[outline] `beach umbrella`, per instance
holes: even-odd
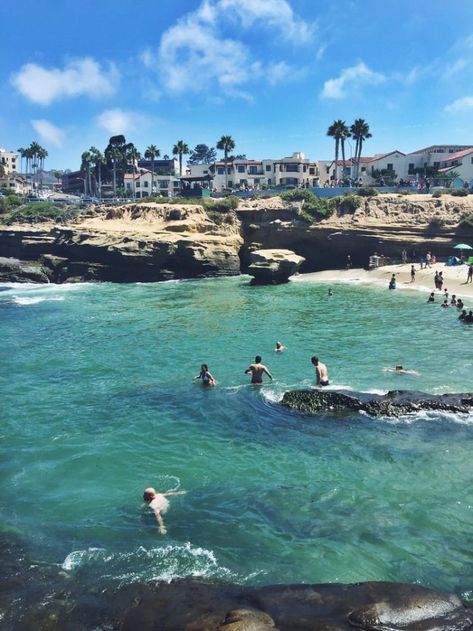
[[[470,246],[466,244],[462,243],[458,244],[459,245],[454,246],[454,249],[465,250],[473,250],[473,247]]]

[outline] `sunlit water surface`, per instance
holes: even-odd
[[[426,304],[424,293],[335,285],[332,298],[327,297],[327,286],[300,281],[276,287],[251,287],[246,277],[228,279],[129,285],[5,286],[0,293],[1,377],[1,528],[18,533],[39,560],[60,564],[75,576],[115,583],[183,576],[202,576],[249,584],[383,580],[414,582],[460,592],[470,590],[473,570],[472,519],[473,415],[422,414],[394,420],[355,415],[340,418],[310,417],[292,412],[276,404],[285,390],[314,384],[310,355],[317,353],[328,365],[332,384],[359,390],[416,389],[432,393],[472,391],[472,328],[458,322],[456,310]],[[180,487],[188,494],[174,498],[165,519],[169,534],[161,537],[152,516],[142,508],[141,493],[149,484],[164,490]],[[243,372],[258,352],[275,377],[262,387],[251,386]],[[205,361],[219,382],[216,388],[206,389],[191,380]],[[386,373],[383,368],[399,363],[422,372],[420,378]],[[273,352],[276,339],[288,346],[281,356]]]

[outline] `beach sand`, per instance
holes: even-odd
[[[442,263],[437,263],[430,268],[420,269],[420,264],[415,264],[416,275],[415,282],[411,284],[411,264],[404,264],[388,265],[370,270],[362,269],[338,270],[326,270],[318,272],[299,274],[290,280],[295,281],[305,281],[329,283],[357,283],[384,287],[387,289],[392,274],[396,273],[397,289],[424,291],[427,299],[429,293],[433,291],[439,296],[436,300],[440,300],[440,295],[446,287],[450,296],[454,294],[458,297],[473,299],[473,283],[466,284],[468,265],[462,265],[450,267]],[[443,271],[444,281],[442,292],[434,289],[434,275],[436,271]],[[473,300],[469,300],[467,304],[473,306]]]

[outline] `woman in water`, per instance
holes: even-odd
[[[275,348],[275,352],[280,353],[286,350],[286,346],[281,343],[282,342],[277,341],[276,344]]]
[[[206,364],[202,364],[201,369],[199,374],[192,379],[195,380],[201,379],[203,386],[215,386],[217,382],[211,373],[210,373]]]

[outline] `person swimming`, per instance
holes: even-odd
[[[277,340],[276,345],[274,351],[278,353],[280,353],[284,351],[287,347],[278,341]]]
[[[206,364],[202,364],[201,367],[200,373],[193,378],[193,380],[201,379],[203,386],[215,386],[217,382],[211,373],[210,373]]]
[[[258,354],[255,358],[255,362],[248,367],[244,372],[247,374],[251,373],[252,378],[251,379],[251,384],[263,384],[263,374],[266,374],[271,380],[273,379],[272,375],[265,365],[261,364],[262,358]]]
[[[435,296],[434,292],[431,292],[431,293],[427,301],[428,303],[432,303],[435,302]]]
[[[330,287],[328,291],[328,295],[329,297],[333,296],[333,291]]]
[[[418,376],[421,374],[420,373],[414,370],[412,370],[404,369],[402,365],[397,365],[393,368],[385,368],[384,371],[387,372],[393,372],[399,374],[405,374]]]
[[[158,493],[153,487],[149,487],[144,490],[143,497],[144,502],[146,503],[153,512],[158,523],[160,534],[166,534],[167,530],[165,527],[162,515],[166,513],[169,507],[169,502],[166,498],[169,496],[186,494],[186,491],[169,491],[162,493]]]
[[[315,367],[316,377],[316,385],[321,386],[329,386],[328,371],[327,367],[324,363],[320,362],[319,358],[314,355],[311,359],[311,364]]]
[[[396,278],[395,274],[392,274],[389,284],[388,289],[391,290],[395,290],[396,288]]]

